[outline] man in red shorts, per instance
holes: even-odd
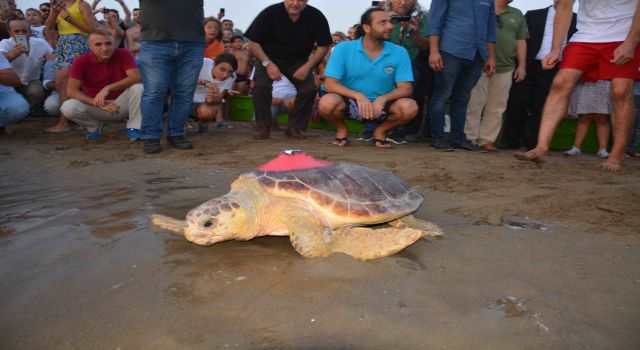
[[[580,0],[577,21],[578,32],[574,34],[562,54],[563,58],[547,99],[544,108],[537,146],[528,152],[517,152],[513,154],[517,159],[533,161],[539,164],[546,162],[550,144],[558,124],[566,115],[569,97],[579,79],[591,82],[599,80],[612,80],[611,92],[614,120],[614,142],[609,158],[600,165],[603,170],[616,171],[621,169],[624,156],[624,150],[635,111],[632,96],[633,81],[640,78],[640,49],[637,45],[640,38],[640,23],[639,0],[614,0],[610,1],[590,0]],[[556,12],[552,48],[551,53],[542,60],[543,69],[551,69],[559,62],[562,42],[566,35],[571,21],[573,0],[556,0]]]

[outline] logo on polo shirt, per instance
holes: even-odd
[[[385,69],[386,73],[391,74],[394,72],[394,67],[392,66],[389,66],[385,67]]]

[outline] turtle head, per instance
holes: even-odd
[[[238,202],[229,198],[222,197],[205,202],[188,213],[186,220],[186,227],[184,231],[185,238],[191,242],[204,246],[231,239],[242,239],[242,233],[247,223],[248,219],[247,211]]]

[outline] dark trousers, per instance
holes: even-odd
[[[519,83],[514,83],[511,89],[503,122],[502,132],[500,136],[500,144],[506,146],[517,147],[524,146],[531,150],[536,146],[541,119],[545,102],[550,90],[552,82],[557,70],[543,70],[539,68],[534,70],[528,70],[525,80]],[[539,65],[541,61],[535,61]]]
[[[316,89],[311,71],[305,80],[299,81],[293,78],[294,72],[306,62],[285,62],[273,60],[284,76],[285,76],[292,82],[297,91],[293,109],[288,118],[288,127],[298,129],[306,129],[313,105],[316,93]],[[273,80],[270,79],[265,69],[259,61],[255,61],[255,86],[253,98],[254,109],[258,126],[268,129],[271,125],[272,86]]]

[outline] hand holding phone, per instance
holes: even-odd
[[[28,40],[26,36],[27,35],[16,35],[15,41],[16,39],[16,45],[21,46],[23,52],[28,52]]]

